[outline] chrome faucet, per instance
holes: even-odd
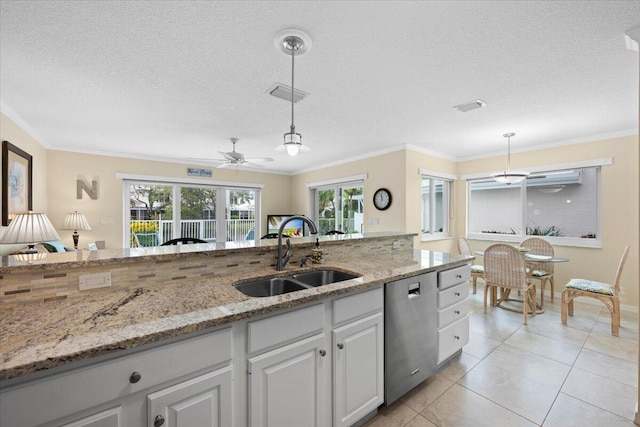
[[[286,241],[287,249],[283,256],[282,239],[282,235],[284,228],[290,221],[298,219],[302,220],[308,224],[310,230],[310,234],[318,234],[317,228],[313,221],[306,217],[301,215],[295,215],[289,217],[282,222],[279,228],[278,235],[278,251],[276,267],[276,271],[282,271],[288,262],[291,256],[291,245],[289,237]]]

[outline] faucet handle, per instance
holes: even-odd
[[[308,267],[307,262],[307,261],[312,259],[312,255],[307,255],[303,257],[300,262],[300,267],[303,268]]]

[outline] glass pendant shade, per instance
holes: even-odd
[[[508,138],[508,145],[507,168],[505,171],[492,174],[491,176],[494,181],[504,184],[509,185],[521,182],[529,176],[529,172],[517,171],[510,171],[510,138],[516,134],[511,132],[503,135],[504,137]]]

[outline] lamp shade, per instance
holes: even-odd
[[[497,182],[509,185],[521,182],[529,176],[528,172],[506,171],[497,173],[491,175],[492,178]]]
[[[13,244],[22,243],[31,244],[39,242],[55,240],[60,240],[60,237],[46,214],[42,213],[27,212],[18,214],[11,221],[4,235],[0,240],[0,244]]]
[[[61,229],[66,230],[92,230],[86,218],[83,214],[74,211],[73,213],[68,213],[63,224]]]

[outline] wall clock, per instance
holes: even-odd
[[[381,188],[376,190],[373,197],[373,202],[375,207],[379,210],[385,210],[389,208],[392,202],[392,198],[391,194],[389,190],[385,188]]]

